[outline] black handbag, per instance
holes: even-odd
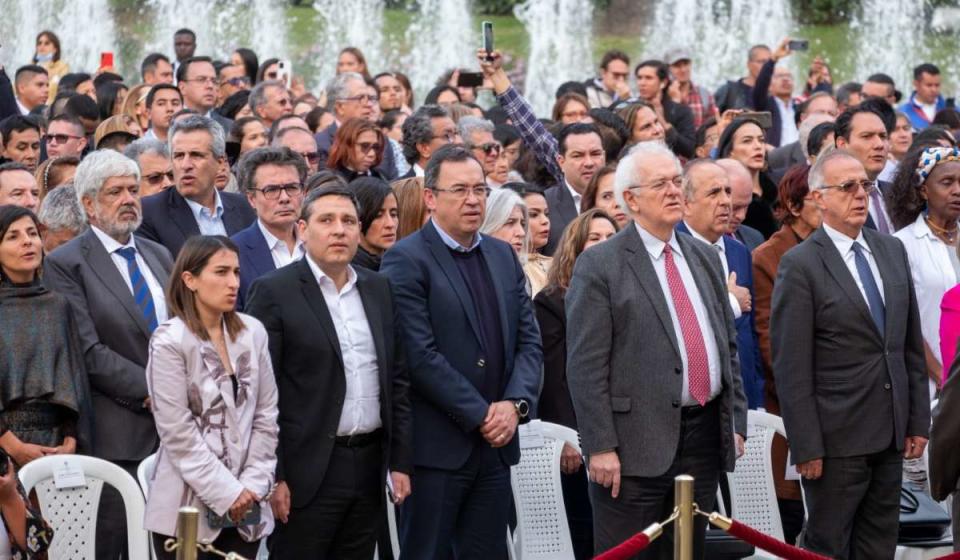
[[[935,541],[941,539],[951,524],[950,517],[941,505],[925,492],[921,490],[915,490],[902,486],[900,497],[899,532],[898,543],[908,543],[922,541]]]

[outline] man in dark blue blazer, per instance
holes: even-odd
[[[316,134],[317,150],[321,166],[325,166],[331,150],[339,125],[352,118],[362,118],[371,121],[374,107],[378,102],[376,88],[369,87],[360,74],[352,72],[346,72],[336,76],[328,86],[329,107],[335,118],[334,122],[325,129]],[[395,156],[391,148],[387,145],[383,152],[382,162],[375,168],[386,180],[390,181],[398,178]]]
[[[217,190],[214,181],[222,161],[226,156],[223,129],[211,119],[196,114],[181,119],[171,126],[169,133],[174,174],[175,187],[142,199],[143,223],[136,233],[144,238],[163,244],[175,259],[187,238],[197,235],[232,235],[247,227],[256,220],[256,214],[244,197],[234,193],[222,193]]]
[[[752,306],[753,291],[752,262],[749,250],[732,236],[726,233],[731,213],[731,188],[727,172],[720,166],[707,160],[693,160],[685,170],[684,187],[686,200],[685,219],[677,225],[677,231],[691,235],[696,239],[713,247],[720,254],[737,332],[737,346],[744,392],[751,410],[764,407],[763,392],[763,374]]]
[[[509,466],[519,462],[520,450],[515,428],[530,414],[538,394],[542,356],[540,337],[520,262],[510,245],[478,233],[483,218],[488,190],[481,164],[462,146],[448,145],[439,149],[429,160],[425,173],[425,202],[434,216],[421,230],[400,241],[384,256],[381,270],[391,281],[408,357],[410,373],[414,452],[413,494],[404,504],[400,518],[401,558],[505,558],[504,537],[510,506]]]
[[[303,199],[303,184],[308,173],[308,167],[303,157],[289,148],[283,147],[264,147],[249,151],[238,161],[238,179],[241,191],[247,194],[247,200],[256,212],[257,218],[254,223],[231,237],[239,249],[240,273],[240,285],[237,302],[237,310],[243,310],[249,289],[255,279],[298,260],[304,255],[303,244],[296,233],[296,224]]]

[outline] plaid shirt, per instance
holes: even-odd
[[[703,121],[712,116],[715,109],[715,103],[712,95],[705,89],[699,87],[691,83],[688,95],[682,102],[692,110],[694,128],[697,129],[702,125]],[[701,93],[705,94],[706,99],[703,99]]]
[[[559,185],[565,184],[564,173],[555,159],[559,152],[557,140],[536,117],[531,106],[514,87],[510,86],[504,93],[497,96],[497,100],[518,129],[522,139],[527,146],[534,150],[536,156],[554,178]]]

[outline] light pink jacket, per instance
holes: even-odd
[[[232,383],[213,345],[208,341],[202,341],[188,329],[182,320],[175,318],[160,325],[152,336],[146,375],[153,413],[160,439],[157,465],[151,481],[144,522],[146,530],[174,537],[178,508],[187,505],[200,508],[199,539],[206,543],[214,541],[220,532],[210,528],[206,520],[206,508],[221,516],[226,513],[245,487],[262,499],[267,497],[274,484],[278,438],[278,395],[268,349],[267,335],[262,324],[251,316],[239,314],[246,327],[233,342],[225,333],[229,355],[239,386],[235,401]],[[259,525],[239,528],[244,540],[254,541],[271,534],[274,523],[269,501],[261,501],[261,521]]]

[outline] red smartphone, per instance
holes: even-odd
[[[114,53],[108,51],[106,52],[101,52],[100,61],[100,68],[112,68],[114,65]]]

